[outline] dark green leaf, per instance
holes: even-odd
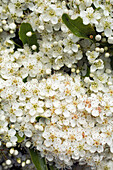
[[[41,157],[40,153],[38,151],[34,151],[34,149],[30,149],[30,151],[29,149],[32,161],[37,169],[38,170],[48,170],[45,159]]]
[[[21,143],[25,138],[25,136],[21,137],[17,134],[19,133],[16,133],[16,137],[18,138],[18,141],[16,142]]]
[[[96,34],[94,29],[90,24],[86,25],[83,24],[83,20],[79,17],[78,18],[74,20],[70,19],[70,18],[67,14],[63,14],[62,17],[62,19],[65,24],[70,30],[72,33],[78,37],[83,38],[89,38],[90,34],[91,35],[95,36]]]
[[[87,72],[85,77],[89,77],[90,75],[90,69],[87,65]]]
[[[50,118],[42,116],[37,116],[36,119],[38,123],[40,118],[49,119],[50,121]]]
[[[30,24],[28,23],[22,23],[20,27],[19,33],[19,37],[23,44],[28,44],[31,48],[32,45],[36,45],[37,46],[37,50],[36,50],[38,53],[39,49],[39,44],[37,43],[37,39],[36,35],[33,30]],[[29,37],[25,34],[28,32],[32,32],[33,33],[31,37]]]

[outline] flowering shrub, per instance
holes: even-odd
[[[8,148],[11,155],[19,156],[19,151],[13,149],[19,147],[29,150],[32,160],[38,170],[48,170],[66,168],[71,169],[74,164],[86,165],[93,170],[102,170],[113,169],[113,83],[113,0],[34,0],[0,0],[0,90],[0,142],[1,148]],[[26,163],[20,152],[21,161],[17,156],[17,162],[23,167],[27,164],[30,170],[32,166],[28,153],[24,155],[27,158]],[[7,169],[14,165],[10,157],[0,163]]]

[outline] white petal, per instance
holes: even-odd
[[[108,39],[108,43],[111,44],[113,44],[113,37],[109,37]]]
[[[44,21],[47,22],[51,19],[47,16],[49,15],[44,15],[43,18]]]
[[[100,32],[104,31],[104,27],[100,25],[97,25],[96,27],[96,31],[99,32]]]
[[[112,154],[113,152],[113,145],[111,145],[110,150]]]
[[[96,148],[97,147],[93,146],[92,147],[90,150],[91,154],[92,153],[96,152]]]
[[[24,132],[27,137],[31,137],[32,136],[32,132],[29,130],[28,132],[27,130]]]
[[[10,141],[14,143],[17,142],[17,137],[16,136],[12,136],[10,139]]]
[[[58,23],[58,18],[56,17],[52,17],[51,19],[51,23],[55,25],[56,24]]]
[[[99,116],[99,111],[94,109],[92,112],[92,115],[96,117],[97,116]]]
[[[84,25],[88,25],[90,22],[90,20],[86,17],[87,18],[83,18],[83,23]]]
[[[58,116],[59,115],[62,113],[62,110],[60,109],[56,109],[55,112]]]
[[[112,34],[112,30],[110,28],[106,28],[104,32],[107,37],[110,37]]]
[[[92,72],[95,72],[97,68],[93,65],[90,67],[90,71]]]
[[[78,50],[78,46],[75,44],[72,45],[72,50],[75,52],[79,51]]]
[[[64,117],[68,118],[69,116],[70,118],[70,112],[66,110],[66,111],[63,112]]]
[[[85,11],[81,11],[80,14],[81,19],[82,18],[85,17],[87,12]]]

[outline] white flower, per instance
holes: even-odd
[[[64,48],[64,52],[70,52],[71,49],[73,52],[77,52],[78,51],[78,47],[75,43],[80,39],[72,34],[69,34],[67,38],[63,40]]]
[[[109,16],[112,9],[112,7],[110,3],[109,4],[103,5],[101,5],[101,7],[103,10],[103,12],[105,16]]]
[[[90,63],[94,63],[95,59],[99,56],[99,52],[93,51],[92,52],[88,51],[87,50],[86,55]]]
[[[96,29],[99,33],[100,32],[104,31],[106,37],[111,37],[112,33],[113,25],[113,20],[109,15],[108,17],[102,18],[101,18],[100,22],[96,25]]]
[[[98,79],[99,82],[106,83],[108,78],[108,75],[105,73],[103,73],[103,70],[97,70],[95,73],[94,77],[93,77],[96,82]]]
[[[97,82],[92,82],[90,88],[91,91],[98,92],[99,88],[99,83]]]
[[[101,17],[100,13],[96,11],[95,13],[94,10],[92,7],[90,7],[85,10],[87,11],[80,11],[80,16],[83,20],[83,24],[87,25],[87,24],[91,23],[92,24],[98,24],[98,21],[97,20],[101,18]]]
[[[56,5],[52,4],[46,9],[46,10],[44,14],[41,15],[43,16],[41,16],[45,22],[52,21],[50,22],[54,25],[58,23],[58,19],[60,15],[61,17],[62,13],[62,10],[61,9],[56,7]]]
[[[49,161],[55,162],[55,166],[59,169],[65,168],[70,169],[73,163],[77,161],[80,165],[86,164],[98,170],[108,168],[112,170],[112,158],[113,148],[112,144],[113,128],[113,77],[110,63],[111,59],[110,46],[108,49],[107,42],[113,45],[113,19],[112,8],[113,0],[75,0],[71,1],[43,0],[0,0],[0,12],[1,16],[0,23],[0,103],[0,132],[2,139],[6,144],[6,147],[17,146],[17,141],[16,132],[21,137],[25,136],[26,138],[23,143],[27,147],[33,146]],[[62,21],[62,13],[67,13],[73,20],[81,16],[84,25],[91,24],[91,26],[96,28],[97,35],[94,36],[95,40],[100,42],[93,42],[88,39],[81,39],[72,34],[65,24]],[[15,29],[23,23],[30,23],[37,37],[39,45],[39,52],[37,53],[35,44],[30,47],[26,44],[21,48],[15,47],[15,45],[11,40],[17,33]],[[32,32],[28,30],[27,35],[32,37]],[[36,117],[42,117],[37,123]],[[14,155],[19,154],[16,149]],[[26,166],[24,161],[21,166]],[[28,138],[30,138],[27,143]],[[104,47],[105,40],[106,42]]]
[[[18,2],[16,7],[16,4],[10,3],[9,2],[8,6],[10,13],[19,17],[21,17],[23,13],[23,10],[21,8],[22,4],[20,2],[18,5]]]
[[[95,72],[97,69],[103,69],[104,67],[104,65],[103,60],[99,59],[97,59],[97,61],[96,59],[92,65],[91,64],[90,70],[91,72]]]

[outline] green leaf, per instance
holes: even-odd
[[[29,149],[32,161],[37,169],[38,170],[48,170],[45,159],[41,157],[40,153],[38,151],[34,151],[34,149]]]
[[[33,30],[30,24],[28,23],[22,23],[20,27],[19,33],[19,37],[23,44],[28,44],[31,48],[32,45],[36,45],[37,47],[36,51],[38,52],[39,50],[39,44],[37,43],[37,39],[36,35]],[[32,32],[33,33],[31,37],[29,37],[25,34],[28,32]]]
[[[87,65],[87,72],[85,76],[85,77],[89,77],[90,75],[90,69]]]
[[[50,118],[43,116],[37,116],[36,119],[38,123],[39,121],[39,119],[42,118],[50,120]]]
[[[78,37],[83,38],[89,38],[90,34],[91,35],[95,36],[96,34],[94,29],[90,24],[86,25],[83,24],[83,20],[79,17],[78,18],[74,20],[70,19],[70,17],[66,14],[65,13],[62,15],[62,19],[66,26],[69,28],[72,33]]]
[[[18,138],[18,141],[16,142],[21,143],[25,138],[25,136],[21,137],[17,134],[19,133],[16,133],[16,137]]]

